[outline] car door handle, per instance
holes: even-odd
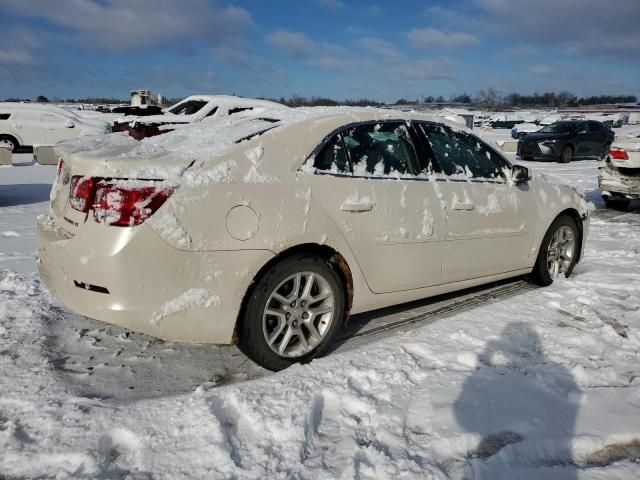
[[[458,210],[469,211],[474,209],[474,203],[472,202],[454,202],[453,204],[453,208],[454,210]]]
[[[341,211],[360,212],[372,211],[374,205],[371,201],[361,201],[357,202],[349,201],[345,201],[341,206]]]

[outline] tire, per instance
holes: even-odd
[[[561,163],[567,163],[571,162],[573,155],[573,151],[571,147],[567,145],[563,147],[558,160]]]
[[[603,196],[603,199],[605,203],[606,207],[611,209],[625,211],[627,210],[631,200],[617,197]]]
[[[13,152],[14,151],[15,152],[19,147],[20,146],[18,141],[13,136],[9,135],[0,135],[0,144],[10,145]]]
[[[345,285],[336,267],[322,257],[312,254],[295,254],[274,265],[256,281],[248,297],[238,328],[239,347],[251,360],[263,367],[273,371],[282,370],[297,362],[307,362],[320,355],[328,349],[344,322],[347,315]],[[310,278],[313,278],[312,289],[309,296],[304,294]],[[330,297],[310,302],[308,298],[319,298],[328,293]],[[271,347],[268,341],[267,336],[272,340]],[[316,330],[313,335],[310,327]],[[296,278],[299,278],[296,289]]]
[[[611,143],[606,143],[608,144],[605,144],[601,153],[598,157],[601,161],[605,159],[609,153],[611,145]]]
[[[542,241],[536,262],[532,271],[529,277],[529,281],[540,286],[547,286],[552,284],[554,280],[559,274],[564,273],[567,277],[572,271],[577,259],[580,238],[577,224],[572,218],[567,215],[562,215],[555,219],[547,231]],[[562,260],[562,268],[553,273],[549,265],[550,261],[549,257],[553,254],[554,246],[557,232],[566,232],[568,228],[571,232],[573,241],[571,251],[563,253],[568,259]]]

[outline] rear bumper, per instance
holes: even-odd
[[[603,196],[610,196],[614,194],[630,199],[640,198],[640,177],[635,176],[629,177],[615,173],[611,173],[605,168],[601,168],[598,178],[599,186],[602,192]]]
[[[70,309],[82,315],[169,341],[200,343],[231,343],[242,299],[255,274],[273,255],[269,250],[249,250],[205,252],[188,252],[173,248],[146,226],[131,228],[106,227],[89,221],[74,238],[66,238],[47,218],[38,219],[38,268],[42,279],[53,294]]]

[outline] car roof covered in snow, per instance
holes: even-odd
[[[288,109],[262,110],[257,114],[251,111],[243,112],[231,116],[207,118],[200,122],[182,126],[171,132],[137,141],[124,133],[85,137],[60,143],[54,149],[63,160],[73,162],[85,175],[142,176],[160,178],[178,175],[186,168],[195,163],[202,164],[220,157],[253,138],[270,139],[270,143],[286,149],[291,156],[309,155],[318,143],[335,129],[347,124],[365,121],[404,120],[421,120],[447,124],[454,129],[461,129],[460,125],[453,124],[439,117],[418,112],[405,112],[367,107],[310,107]]]

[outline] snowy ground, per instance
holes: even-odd
[[[517,280],[452,296],[358,316],[349,335],[332,355],[273,375],[250,363],[233,347],[191,346],[164,343],[74,315],[49,296],[35,273],[35,216],[45,211],[55,167],[32,166],[30,155],[18,156],[24,166],[0,167],[0,479],[29,478],[291,478],[306,479],[463,478],[636,479],[640,477],[640,209],[624,213],[604,209],[597,188],[595,160],[566,164],[528,162],[536,170],[551,173],[585,191],[596,205],[586,255],[572,277],[540,290]]]

